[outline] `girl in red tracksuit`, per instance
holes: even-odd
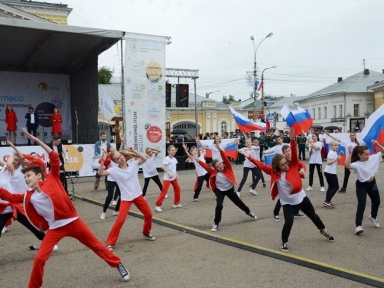
[[[297,154],[297,147],[293,131],[291,131],[291,139],[290,143],[291,149],[291,158],[289,161],[286,156],[282,154],[279,154],[274,157],[272,161],[272,166],[268,166],[244,153],[245,156],[258,167],[271,176],[271,195],[273,201],[278,194],[283,208],[285,222],[282,231],[282,243],[280,249],[285,252],[289,251],[287,244],[294,219],[295,208],[296,204],[302,212],[308,216],[320,231],[320,233],[330,241],[334,241],[334,237],[328,232],[320,218],[315,212],[314,208],[303,190],[301,178],[298,172],[299,168],[299,162]]]
[[[215,158],[212,162],[213,169],[204,162],[200,160],[198,162],[210,175],[210,186],[212,190],[216,196],[216,206],[215,213],[214,224],[211,230],[213,232],[217,231],[221,218],[223,206],[223,202],[226,195],[236,206],[237,206],[252,218],[257,219],[257,216],[253,213],[250,210],[238,196],[235,192],[235,186],[238,186],[237,182],[236,182],[233,170],[229,160],[225,155],[224,151],[220,148],[219,143],[215,146],[220,152],[223,162]]]
[[[28,133],[26,129],[22,129],[28,138],[41,146],[49,155],[51,173],[45,178],[43,168],[36,166],[30,166],[23,169],[26,183],[31,189],[22,194],[13,194],[3,189],[0,189],[0,198],[15,203],[23,203],[25,210],[25,214],[29,221],[37,228],[43,231],[48,230],[35,257],[28,287],[33,288],[41,287],[43,283],[43,276],[45,263],[48,259],[54,246],[64,237],[69,236],[78,240],[91,249],[112,267],[116,267],[125,281],[129,280],[130,276],[129,271],[120,263],[120,258],[116,256],[101,243],[79,217],[72,203],[64,190],[60,180],[60,161],[57,153],[37,138]]]

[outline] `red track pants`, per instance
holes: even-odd
[[[106,241],[107,245],[115,246],[119,236],[122,227],[128,215],[131,205],[135,204],[138,209],[140,210],[144,217],[144,221],[142,233],[145,234],[149,234],[151,230],[152,222],[152,213],[151,209],[146,200],[141,194],[140,196],[131,201],[121,201],[119,213],[115,222],[108,236]]]
[[[171,180],[173,181],[168,180],[164,180],[163,183],[163,188],[155,204],[157,206],[162,206],[163,201],[166,195],[171,184],[172,184],[174,191],[174,203],[175,205],[180,204],[180,198],[181,190],[177,180]]]
[[[74,221],[62,227],[56,229],[48,230],[35,257],[28,287],[31,288],[40,288],[43,283],[44,266],[50,255],[54,246],[63,238],[68,236],[76,239],[92,250],[101,258],[107,262],[112,267],[117,267],[121,261],[120,258],[115,255],[100,241],[96,237],[81,219],[79,218]]]

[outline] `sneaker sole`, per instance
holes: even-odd
[[[289,249],[281,249],[281,248],[279,249],[283,252],[289,252]]]
[[[357,235],[359,235],[363,233],[364,231],[365,230],[361,230],[354,233]]]

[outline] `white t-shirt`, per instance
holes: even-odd
[[[208,173],[207,172],[194,158],[192,161],[194,163],[195,167],[196,173],[198,177],[203,176]],[[197,158],[201,161],[205,163],[206,162],[204,157],[205,153],[201,153],[199,157]]]
[[[369,156],[368,160],[363,162],[359,161],[351,163],[351,164],[356,175],[356,180],[360,181],[361,182],[365,182],[367,181],[378,172],[380,160],[382,156],[382,152],[380,152],[373,155]]]
[[[163,160],[163,166],[164,164],[167,168],[169,173],[172,174],[172,178],[171,178],[167,175],[169,174],[164,172],[164,175],[163,180],[167,180],[172,181],[176,179],[177,171],[176,172],[178,160],[174,157],[172,157],[166,156]]]
[[[284,144],[278,144],[273,147],[270,148],[264,151],[265,154],[272,154],[274,151],[277,154],[283,154],[282,152],[282,148],[284,145],[288,145],[286,143]],[[272,153],[270,153],[271,151]]]
[[[108,168],[108,169],[114,167],[118,166],[119,165],[114,162],[112,160]],[[114,182],[116,182],[114,178],[110,175],[107,176],[107,181]]]
[[[320,148],[317,150],[313,148],[311,144],[310,145],[312,153],[310,157],[309,162],[311,164],[322,164],[321,150],[323,146],[322,142],[318,141],[313,144],[318,147]]]
[[[216,176],[216,187],[221,191],[226,191],[235,186],[233,184],[223,173],[219,172],[218,172]]]
[[[242,151],[247,153],[253,158],[257,160],[260,160],[260,154],[259,149],[255,150],[256,149],[250,149],[246,147],[239,149],[239,151]],[[245,168],[252,168],[256,167],[253,163],[248,160],[248,158],[245,158],[244,165]],[[251,148],[256,148],[256,146],[251,146]]]
[[[20,194],[23,194],[30,188],[26,185],[23,173],[21,172],[22,168],[22,167],[20,164],[18,168],[14,170],[14,174],[10,176],[11,180],[11,184],[13,189],[13,192]]]
[[[324,172],[326,172],[330,174],[336,174],[337,166],[337,161],[331,164],[327,164],[327,165],[324,170]],[[327,159],[334,160],[338,157],[337,152],[331,150],[328,152]]]
[[[54,209],[50,198],[42,191],[43,192],[38,192],[35,190],[31,197],[30,201],[31,203],[34,207],[37,213],[43,217],[48,223],[49,227],[49,229],[54,229],[62,227],[72,222],[78,218],[78,216],[66,219],[56,220],[54,218]]]
[[[218,150],[214,144],[209,144],[207,149],[211,150],[212,152],[212,160],[217,159],[222,162],[223,160],[220,153],[219,148]],[[228,146],[227,143],[220,143],[219,145],[221,149],[221,150],[225,150],[227,147]]]
[[[349,155],[348,147],[353,147],[353,148],[357,146],[358,145],[354,142],[343,140],[341,140],[340,145],[344,147],[346,151],[345,152],[345,156],[348,157]]]
[[[306,194],[303,189],[298,193],[292,194],[291,195],[292,190],[292,186],[291,185],[286,179],[286,172],[281,172],[281,177],[276,183],[278,190],[281,205],[288,205],[286,204],[293,205],[297,205],[301,203],[306,196]]]
[[[138,164],[138,160],[132,159],[127,160],[128,169],[122,169],[118,166],[114,167],[108,169],[108,173],[114,178],[116,182],[119,187],[121,194],[121,201],[131,201],[143,194],[142,193],[138,177],[138,171],[139,169]]]
[[[0,171],[0,187],[1,187],[9,192],[11,192],[12,194],[13,190],[10,181],[10,176],[8,172],[5,168],[6,167],[2,167]],[[5,210],[0,214],[5,214],[10,213],[13,211],[12,207],[9,206],[5,208]],[[0,197],[0,203],[5,204],[9,204],[9,202],[1,199]]]
[[[158,173],[156,167],[156,158],[157,156],[154,152],[151,157],[148,159],[141,165],[143,170],[144,178],[150,178],[154,176],[158,175]]]

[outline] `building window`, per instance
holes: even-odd
[[[324,119],[328,118],[327,117],[327,107],[324,107]]]
[[[313,113],[312,118],[315,119],[316,119],[316,113],[314,112],[316,112],[315,108],[311,109],[313,110],[312,113]]]
[[[337,116],[337,109],[335,104],[333,107],[333,118],[336,118]]]
[[[321,119],[321,109],[319,106],[318,111],[318,119]]]
[[[339,117],[343,117],[343,105],[339,105]]]
[[[220,125],[221,127],[221,135],[225,134],[224,133],[224,132],[228,132],[227,129],[227,122],[226,121],[222,121]]]
[[[359,115],[359,104],[354,104],[354,108],[353,113],[354,117],[358,117]]]

